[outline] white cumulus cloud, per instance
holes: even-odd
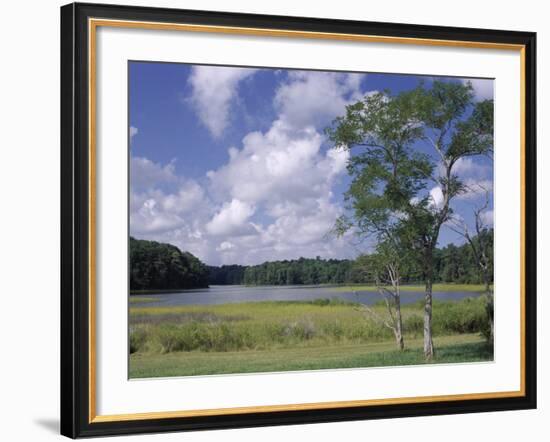
[[[206,226],[206,230],[213,235],[230,235],[228,236],[249,234],[254,232],[252,225],[248,222],[249,218],[254,214],[255,208],[250,204],[234,198],[231,202],[224,204],[220,211],[217,212],[212,219]]]
[[[221,212],[217,214],[207,228],[211,234],[221,232],[235,236],[229,237],[234,246],[231,252],[243,262],[256,263],[267,260],[297,258],[301,256],[314,256],[321,254],[326,257],[347,255],[346,240],[326,237],[336,219],[342,212],[341,206],[333,200],[332,188],[336,180],[345,173],[349,152],[341,149],[322,150],[323,138],[312,126],[297,130],[278,118],[267,132],[253,132],[244,137],[242,148],[232,147],[229,151],[229,162],[217,170],[208,172],[212,193],[226,202]],[[262,220],[257,224],[251,223],[249,219],[251,212],[250,207],[254,207]],[[228,214],[235,212],[243,215],[238,218],[239,223],[227,221]]]
[[[436,186],[431,189],[429,193],[430,195],[430,202],[431,206],[437,209],[441,208],[444,200],[444,198],[442,190],[440,186]]]
[[[477,162],[473,158],[467,157],[460,157],[456,162],[453,167],[453,172],[461,176],[483,176],[487,173],[489,168],[486,166]]]
[[[280,114],[280,119],[290,126],[301,128],[312,125],[317,126],[327,124],[334,118],[343,113],[346,105],[356,101],[362,97],[360,90],[360,83],[365,74],[353,74],[307,71],[293,71],[288,74],[288,80],[279,87],[276,93],[274,103]]]
[[[323,138],[312,126],[301,130],[294,130],[281,120],[276,120],[266,133],[253,132],[244,137],[242,149],[231,148],[229,162],[219,169],[208,173],[214,191],[223,196],[234,198],[254,204],[265,203],[269,208],[294,202],[302,203],[305,199],[318,197],[329,192],[334,178],[345,170],[349,155],[349,151],[330,149],[325,155],[321,151]]]
[[[256,69],[215,66],[194,66],[188,80],[192,88],[191,102],[194,106],[201,121],[215,138],[219,138],[229,123],[230,119],[230,110],[232,101],[235,100],[239,83],[256,72]]]
[[[130,167],[131,185],[134,190],[150,189],[162,183],[175,183],[179,180],[175,173],[175,167],[173,162],[163,166],[148,159],[149,158],[131,156],[130,161]]]
[[[487,192],[491,193],[493,189],[493,181],[485,179],[479,180],[470,178],[464,181],[465,191],[457,196],[457,199],[466,200],[474,200],[483,197],[485,197]]]
[[[142,157],[131,157],[130,166],[130,234],[141,239],[147,239],[171,243],[198,256],[209,258],[210,246],[205,238],[204,226],[214,212],[213,206],[200,185],[195,181],[176,175],[174,163],[163,165]]]
[[[135,234],[150,234],[178,228],[187,228],[190,232],[200,226],[200,217],[205,216],[204,211],[209,207],[202,188],[193,180],[179,182],[176,189],[171,192],[166,192],[154,187],[142,192],[131,190],[130,197],[130,229]]]

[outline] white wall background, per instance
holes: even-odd
[[[46,441],[58,438],[59,380],[59,13],[60,0],[8,2],[2,7],[0,86],[0,340],[0,437],[4,440]],[[544,189],[550,185],[550,175],[544,176],[544,165],[550,162],[548,150],[542,149],[550,140],[542,125],[548,118],[549,89],[544,81],[549,75],[550,33],[547,29],[550,16],[543,2],[532,0],[522,2],[465,0],[446,4],[438,0],[359,2],[351,0],[304,2],[289,0],[262,2],[247,0],[149,0],[141,1],[119,0],[126,4],[379,21],[534,31],[538,32],[538,98],[539,242],[539,409],[535,411],[508,412],[326,424],[127,437],[122,440],[251,441],[309,440],[326,441],[337,439],[368,440],[446,441],[483,440],[513,441],[532,436],[542,441],[550,431],[550,391],[547,375],[550,352],[544,338],[550,338],[550,322],[541,320],[550,303],[545,297],[544,264],[550,252],[550,241],[543,228],[550,215],[550,206],[543,199]]]

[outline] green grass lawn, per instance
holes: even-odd
[[[484,292],[485,288],[483,284],[461,284],[437,283],[433,285],[433,292]],[[332,288],[336,292],[363,291],[370,291],[374,292],[377,291],[376,286],[370,285],[346,285]],[[423,285],[413,284],[415,285],[402,285],[400,288],[401,292],[423,292],[425,288]]]
[[[130,356],[130,378],[183,376],[236,373],[270,372],[300,370],[414,365],[426,363],[422,354],[422,339],[410,339],[406,341],[407,349],[403,352],[397,351],[393,341],[364,344],[352,344],[290,348],[281,348],[273,350],[262,350],[211,352],[194,351],[163,354],[153,353],[135,353]],[[435,337],[436,355],[432,363],[476,362],[493,360],[492,348],[477,334],[465,334],[461,335]]]

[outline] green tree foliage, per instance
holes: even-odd
[[[181,251],[173,245],[144,240],[140,240],[130,237],[130,290],[169,290],[199,288],[208,287],[208,269],[200,260],[190,253]]]
[[[314,259],[301,258],[297,260],[289,260],[268,262],[258,265],[246,267],[244,275],[243,283],[249,285],[283,285],[306,284],[338,284],[349,282],[351,278],[351,270],[353,262],[349,260],[339,260],[333,259],[325,260],[318,257]]]
[[[470,284],[484,284],[484,278],[476,261],[471,246],[467,243],[458,246],[451,243],[444,247],[435,249],[434,254],[434,282],[443,283]],[[355,260],[349,273],[351,279],[345,282],[368,283],[376,283],[372,273],[377,269],[372,269],[372,255],[361,255]],[[401,284],[412,284],[424,281],[420,263],[409,259],[406,266],[401,268]],[[493,284],[493,229],[488,229],[482,232],[484,242],[487,246],[488,266],[488,275],[489,283]],[[471,239],[477,244],[479,240],[477,235]]]
[[[190,253],[180,252],[175,246],[131,238],[130,243],[130,278],[131,290],[157,290],[207,287],[209,285],[288,285],[311,284],[375,284],[371,255],[360,255],[356,260],[319,259],[301,259],[269,262],[253,266],[232,265],[214,266],[206,266]],[[472,254],[472,248],[467,244],[459,245],[450,244],[445,247],[436,249],[434,253],[434,282],[479,284],[483,282],[483,278]],[[401,281],[404,285],[422,281],[422,270],[418,264],[409,259],[406,266],[401,266]],[[489,268],[490,282],[493,283],[493,229],[488,229],[482,233],[488,246]],[[184,284],[174,284],[173,271],[180,272]],[[477,243],[479,239],[475,235],[472,240]],[[168,259],[173,255],[183,258]],[[179,266],[178,261],[184,263]]]
[[[475,283],[477,284],[485,282],[471,247],[468,243],[460,246],[450,244],[443,248],[436,249],[434,253],[434,277],[436,282]],[[493,283],[493,228],[481,232],[483,244],[487,244],[488,270],[488,282]],[[479,244],[479,237],[475,236],[471,239],[475,244]]]
[[[215,266],[208,266],[209,274],[209,284],[214,285],[239,285],[243,283],[246,267],[241,265],[223,265],[219,267]]]

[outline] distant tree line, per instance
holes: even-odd
[[[208,287],[209,274],[207,266],[189,252],[183,252],[173,245],[144,240],[138,240],[130,237],[130,291],[145,290],[172,290]]]
[[[209,266],[210,275],[209,280],[210,284],[218,285],[231,284],[260,285],[336,284],[349,283],[374,283],[372,273],[369,268],[367,256],[363,255],[354,260],[322,259],[318,257],[314,259],[302,258],[295,260],[272,261],[252,266],[226,265],[219,267]],[[483,283],[482,278],[471,247],[467,244],[459,245],[450,244],[442,248],[435,249],[434,256],[434,282],[463,283]],[[404,282],[409,283],[421,281],[423,276],[421,266],[411,266],[402,277]],[[489,271],[491,282],[493,273],[493,255],[492,251],[493,237],[493,229],[488,229],[482,233],[490,244],[489,263]],[[477,235],[473,240],[478,241]]]
[[[452,243],[442,248],[435,249],[434,258],[434,272],[438,282],[475,283],[483,283],[483,275],[481,275],[477,260],[470,245],[466,243],[458,247]],[[487,244],[488,254],[488,268],[489,282],[493,283],[493,229],[491,228],[480,233]],[[479,241],[479,235],[473,236],[473,242],[477,244]]]
[[[351,273],[353,265],[353,261],[332,259],[326,260],[318,257],[314,259],[300,258],[296,260],[290,260],[266,262],[262,264],[253,266],[248,266],[244,273],[243,283],[247,285],[276,285],[315,284],[337,284],[347,282],[351,280]]]
[[[214,285],[239,285],[243,284],[245,271],[247,267],[240,265],[224,265],[220,266],[208,266],[209,274],[209,284]]]
[[[182,252],[177,247],[167,244],[130,238],[130,290],[174,290],[207,287],[211,285],[279,285],[365,283],[374,283],[368,255],[363,255],[354,260],[323,259],[319,257],[290,260],[273,261],[251,266],[235,265],[207,266],[189,252]],[[453,283],[482,283],[482,278],[471,248],[468,244],[460,245],[451,244],[434,250],[434,281]],[[402,277],[403,282],[410,283],[421,281],[423,277],[421,267],[410,266]],[[489,262],[489,271],[491,282],[493,273],[493,229],[489,229],[481,233],[490,245]],[[474,236],[473,241],[478,241],[478,237]]]

